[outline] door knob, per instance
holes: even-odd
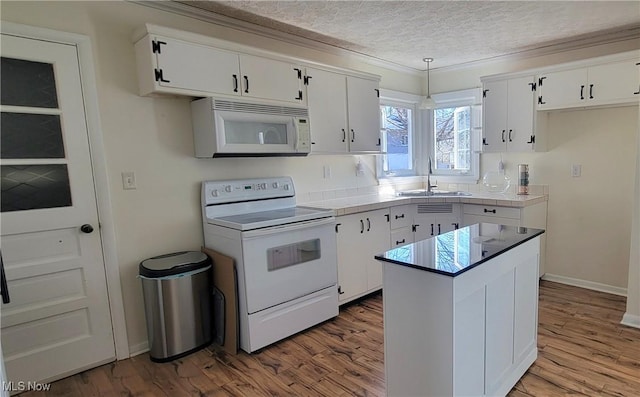
[[[89,224],[85,224],[81,226],[80,229],[83,233],[87,233],[88,234],[93,232],[94,228]]]

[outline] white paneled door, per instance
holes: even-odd
[[[0,147],[1,189],[1,252],[7,278],[10,303],[1,306],[1,341],[9,381],[37,382],[57,379],[114,360],[115,351],[91,162],[78,56],[76,46],[1,34],[1,143]]]

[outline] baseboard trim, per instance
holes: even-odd
[[[149,351],[149,348],[148,341],[144,341],[144,342],[129,346],[130,356],[131,357],[137,356],[138,355],[143,354]]]
[[[627,313],[624,314],[622,319],[620,323],[624,325],[636,328],[640,328],[640,316],[638,315],[634,315],[627,312]]]
[[[563,276],[547,273],[545,273],[542,278],[544,280],[580,287],[588,289],[612,294],[622,296],[627,296],[627,289],[600,283],[584,280]]]

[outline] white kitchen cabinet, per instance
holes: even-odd
[[[380,125],[378,81],[314,68],[306,68],[306,88],[312,139],[312,153],[371,153],[380,152]]]
[[[539,75],[539,97],[537,101],[539,110],[546,110],[577,107],[632,103],[637,103],[640,99],[640,59],[634,58],[625,60],[563,70],[552,71]]]
[[[382,284],[382,265],[374,259],[374,256],[389,249],[389,237],[390,233],[389,222],[389,209],[383,209],[337,217],[336,223],[338,262],[339,301],[342,304],[381,288]]]
[[[240,63],[242,96],[296,103],[304,103],[305,100],[302,89],[302,67],[298,65],[286,62],[245,54],[239,54]]]
[[[535,75],[526,76],[500,79],[483,80],[483,152],[522,152],[547,150],[536,132],[536,119],[534,102],[536,95]]]
[[[533,205],[520,208],[488,205],[468,204],[463,204],[462,225],[466,226],[478,223],[488,223],[512,226],[528,227],[542,229],[546,230],[547,224],[547,201]],[[540,236],[541,245],[540,250],[540,255],[539,276],[542,277],[544,270],[546,251],[546,233]]]
[[[140,95],[147,95],[156,93],[201,96],[221,95],[230,96],[240,96],[297,103],[305,103],[302,80],[302,67],[292,63],[220,49],[205,45],[159,35],[148,34],[135,44],[137,61]]]
[[[135,44],[137,63],[140,95],[147,95],[155,93],[177,94],[177,93],[206,95],[216,93],[239,96],[240,92],[239,86],[240,72],[238,54],[176,39],[155,35],[147,35]]]

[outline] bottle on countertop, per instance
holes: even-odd
[[[518,180],[517,195],[529,195],[529,166],[526,164],[518,164]]]

